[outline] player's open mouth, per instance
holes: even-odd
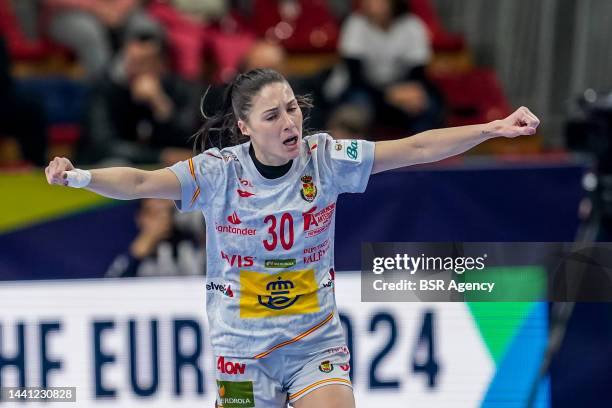
[[[289,146],[294,146],[296,145],[298,140],[298,136],[294,136],[287,139],[283,142],[284,145]]]

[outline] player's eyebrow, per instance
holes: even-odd
[[[269,113],[279,110],[279,106],[275,106],[262,112],[262,115],[266,115],[264,114]],[[287,106],[297,103],[297,102],[296,98],[292,98],[287,104]]]
[[[278,110],[278,106],[271,108],[266,110],[261,113],[264,114]]]

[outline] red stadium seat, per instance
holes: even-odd
[[[457,126],[481,123],[503,118],[511,113],[511,109],[494,71],[486,68],[482,68],[463,73],[451,72],[430,74],[431,80],[442,92],[449,110],[447,117],[447,126]]]
[[[299,0],[300,12],[293,21],[283,21],[280,12],[277,0],[255,0],[251,18],[253,30],[259,35],[270,40],[280,41],[287,51],[296,53],[313,52],[335,52],[339,33],[338,24],[324,0]]]
[[[244,32],[225,32],[217,28],[210,28],[207,32],[212,53],[216,62],[218,75],[215,79],[225,83],[231,80],[237,73],[239,65],[250,48],[253,44],[255,39],[252,35]]]
[[[450,33],[444,28],[436,11],[430,0],[409,0],[410,7],[413,13],[422,19],[428,28],[434,51],[459,51],[465,48],[465,44],[464,38],[460,35]]]
[[[0,0],[0,34],[6,38],[7,46],[12,59],[15,60],[38,60],[46,58],[53,54],[68,54],[67,50],[59,46],[52,43],[45,38],[30,39],[24,34],[14,13],[10,0]]]
[[[75,123],[68,123],[66,124],[58,124],[50,125],[47,130],[48,134],[49,143],[52,145],[65,144],[72,144],[76,143],[79,139],[81,135],[82,130],[80,125]]]

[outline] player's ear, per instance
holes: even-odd
[[[238,127],[241,132],[244,136],[250,136],[250,131],[247,124],[242,120],[240,118],[237,122]]]

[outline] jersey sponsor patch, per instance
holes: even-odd
[[[321,372],[328,373],[332,371],[334,366],[333,365],[329,360],[328,360],[321,362],[319,366],[319,369]]]
[[[246,363],[243,363],[227,360],[223,356],[217,357],[217,371],[222,374],[233,375],[241,375],[245,373],[246,367]]]
[[[209,279],[206,283],[206,288],[207,292],[214,293],[219,293],[225,295],[229,297],[234,297],[234,294],[231,285],[220,279]]]
[[[265,261],[265,267],[268,268],[283,268],[283,269],[292,267],[296,265],[296,259],[268,259],[266,260]]]
[[[327,353],[330,354],[335,354],[340,353],[345,354],[349,354],[349,350],[347,346],[337,346],[339,347],[334,347],[327,350]]]
[[[320,307],[317,292],[318,286],[316,282],[314,270],[307,270],[289,271],[273,274],[251,271],[240,271],[240,318],[262,318],[287,315],[316,313],[320,311]]]
[[[251,408],[255,406],[253,387],[252,381],[223,381],[217,380],[218,393],[221,406],[225,408]]]
[[[306,237],[308,238],[316,236],[326,231],[331,225],[332,218],[335,211],[336,203],[332,202],[325,208],[318,210],[317,205],[307,211],[302,213],[304,224],[304,232]]]
[[[331,158],[333,159],[358,163],[361,163],[363,153],[361,140],[334,140],[333,145],[331,151]]]

